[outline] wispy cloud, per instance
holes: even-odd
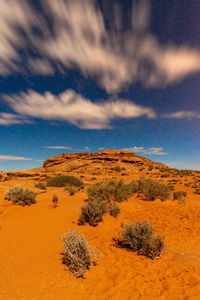
[[[14,114],[8,113],[0,112],[0,125],[9,125],[25,123],[30,123],[30,121],[26,118],[22,116]]]
[[[118,99],[116,100],[110,100],[94,103],[71,90],[67,90],[59,95],[54,95],[49,92],[42,94],[30,90],[26,93],[22,93],[14,95],[4,95],[5,100],[13,110],[21,115],[49,120],[63,120],[73,124],[79,128],[92,129],[107,129],[111,128],[110,121],[119,118],[136,118],[144,116],[151,118],[156,118],[156,113],[152,108],[141,106],[127,100]]]
[[[44,75],[50,75],[56,72],[64,72],[68,69],[76,67],[86,76],[90,75],[97,79],[101,86],[110,93],[116,92],[135,81],[141,81],[150,86],[162,86],[181,80],[186,76],[196,72],[200,72],[200,49],[190,46],[170,44],[162,45],[156,36],[149,31],[150,25],[150,6],[146,0],[136,1],[133,11],[132,28],[123,29],[121,11],[113,9],[112,23],[110,19],[109,31],[105,25],[103,13],[93,1],[87,0],[66,1],[62,0],[52,1],[53,0],[39,1],[41,9],[39,13],[30,1],[0,0],[0,74],[5,76],[14,71],[31,72]],[[29,55],[29,49],[33,49],[38,56],[34,58]],[[53,25],[53,33],[50,28],[49,19]]]
[[[161,147],[148,148],[140,147],[134,146],[136,147],[124,148],[123,150],[131,151],[135,153],[139,153],[145,155],[166,155],[167,153],[163,151],[163,148]]]
[[[34,160],[31,158],[29,158],[17,156],[2,155],[0,155],[0,162],[2,160],[6,160],[21,161],[25,161]]]
[[[71,147],[61,146],[44,146],[44,148],[53,149],[71,149]]]
[[[198,112],[193,111],[189,111],[185,110],[186,111],[179,111],[171,113],[163,114],[164,119],[165,118],[178,119],[193,119],[195,118],[200,119],[200,113]]]

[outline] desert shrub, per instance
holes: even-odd
[[[165,178],[169,177],[169,174],[165,173],[160,176],[161,178]]]
[[[73,189],[68,189],[69,195],[72,196],[75,194],[75,190]]]
[[[121,232],[119,241],[122,247],[128,248],[134,251],[140,250],[145,244],[152,236],[154,230],[153,229],[147,222],[138,222],[134,223],[126,224],[124,227],[124,231]]]
[[[58,202],[58,197],[55,193],[52,198],[52,202],[55,204],[59,203]]]
[[[164,247],[164,243],[163,238],[159,237],[150,237],[152,238],[148,240],[141,249],[140,248],[139,254],[143,255],[152,259],[156,259],[154,258],[159,257]]]
[[[5,201],[6,200],[12,201],[13,204],[16,204],[24,206],[34,204],[32,203],[36,203],[35,197],[36,195],[36,193],[30,189],[21,187],[22,186],[16,186],[9,188],[4,197]]]
[[[164,247],[164,242],[162,238],[160,237],[156,237],[153,235],[154,231],[153,227],[148,224],[148,222],[137,222],[135,223],[131,223],[124,226],[124,231],[121,232],[119,237],[118,242],[121,246],[129,249],[133,251],[138,251],[138,254],[147,256],[148,257],[152,259],[156,258],[156,257],[160,256],[161,252]]]
[[[87,240],[81,235],[76,231],[72,230],[69,230],[64,236],[62,239],[64,244],[63,257],[63,263],[67,265],[72,274],[78,277],[84,277],[84,275],[87,269],[91,266],[92,262],[92,254],[89,247]]]
[[[79,179],[77,177],[65,175],[59,175],[61,176],[52,177],[47,180],[47,186],[57,187],[74,186],[79,187],[83,185],[83,182]]]
[[[35,187],[42,190],[46,190],[46,185],[45,184],[41,182],[37,182],[35,185]]]
[[[170,191],[174,191],[174,186],[170,184],[166,185],[169,187]]]
[[[161,201],[165,201],[165,200],[169,199],[170,195],[170,189],[168,185],[157,182],[150,179],[141,179],[139,182],[138,192],[143,193],[147,200],[152,201],[158,198],[160,198]]]
[[[92,226],[97,226],[100,221],[101,223],[104,214],[106,213],[106,208],[105,204],[97,200],[92,200],[94,201],[89,201],[88,204],[82,207],[81,208],[81,212],[79,218],[79,223],[80,225],[84,225],[86,223],[90,224]]]
[[[200,194],[200,188],[196,188],[195,190],[195,194]]]
[[[103,202],[110,202],[114,201],[121,202],[127,200],[130,195],[130,190],[127,184],[126,186],[122,180],[118,181],[120,182],[115,181],[111,181],[100,183],[96,183],[90,186],[87,191],[89,200],[97,200]]]
[[[148,169],[149,171],[153,170],[153,165],[149,165]]]
[[[130,190],[128,185],[124,184],[124,183],[121,179],[119,182],[115,182],[113,185],[113,189],[114,201],[121,202],[126,201],[131,195]]]
[[[139,181],[133,181],[129,183],[128,186],[129,190],[131,194],[136,193],[139,191]]]
[[[120,210],[119,206],[115,205],[111,205],[109,208],[109,214],[114,217],[117,217],[120,212]]]
[[[177,200],[181,202],[184,202],[185,198],[187,195],[187,193],[183,191],[176,191],[178,192],[174,192],[173,195],[173,200]]]
[[[116,171],[118,172],[120,172],[127,169],[124,167],[116,166],[110,169]]]

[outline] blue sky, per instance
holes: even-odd
[[[22,170],[39,166],[48,157],[67,152],[97,151],[103,148],[126,149],[176,168],[200,169],[200,130],[200,83],[200,1],[168,0],[103,1],[77,0],[71,1],[57,0],[33,1],[1,0],[0,7],[0,170]]]

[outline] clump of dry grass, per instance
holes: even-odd
[[[63,263],[67,265],[70,271],[74,276],[79,277],[84,277],[86,272],[93,263],[94,265],[94,255],[90,248],[90,247],[87,241],[84,236],[83,236],[76,231],[74,230],[69,230],[64,236],[62,239],[64,244],[63,259]]]

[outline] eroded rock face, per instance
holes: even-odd
[[[133,153],[128,151],[116,150],[108,150],[104,150],[99,152],[91,153],[85,152],[87,153],[81,153],[63,154],[49,158],[43,163],[43,168],[53,170],[63,170],[70,171],[84,167],[93,164],[101,164],[99,165],[106,164],[107,162],[114,163],[122,163],[134,165],[139,167],[143,166],[147,166],[151,164],[155,164],[159,167],[167,167],[160,163],[156,163],[146,158],[138,156]]]

